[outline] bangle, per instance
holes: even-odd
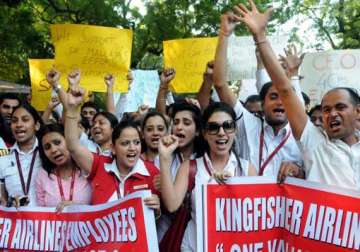
[[[228,37],[232,34],[230,32],[230,34],[223,31],[221,29],[219,33],[221,33],[219,34],[227,37]]]
[[[268,42],[267,39],[266,39],[259,41],[255,41],[255,46],[257,46],[261,44],[267,43]]]
[[[68,115],[66,113],[66,118],[71,119],[78,119],[78,116],[74,116]]]

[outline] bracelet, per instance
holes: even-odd
[[[232,34],[231,33],[229,34],[221,30],[220,29],[220,33],[219,31],[220,35],[222,35],[228,37]]]
[[[65,117],[69,119],[78,119],[78,116],[76,116],[66,115]]]
[[[265,39],[261,41],[255,41],[255,46],[257,46],[261,44],[267,43],[268,42],[267,39]]]

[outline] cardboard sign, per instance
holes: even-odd
[[[81,85],[88,90],[94,91],[105,92],[106,88],[104,81],[104,76],[109,73],[113,74],[117,80],[114,91],[123,92],[127,91],[128,83],[126,79],[126,75],[129,69],[131,57],[132,43],[132,38],[133,34],[131,30],[113,28],[96,26],[67,24],[61,25],[51,25],[51,36],[55,49],[55,59],[56,67],[63,73],[67,74],[73,69],[77,68],[81,70]]]
[[[171,88],[173,92],[180,93],[195,93],[199,91],[203,80],[203,74],[205,71],[207,62],[214,60],[215,53],[217,42],[217,38],[194,38],[190,39],[185,39],[165,41],[163,42],[164,54],[164,63],[166,68],[173,68],[177,71],[174,79],[171,83]]]

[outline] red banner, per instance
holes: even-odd
[[[285,184],[280,185],[263,177],[256,178],[239,178],[226,185],[205,185],[197,190],[198,203],[197,208],[197,241],[198,251],[235,252],[245,251],[250,252],[262,251],[275,252],[297,252],[312,251],[316,252],[323,251],[329,252],[336,251],[359,251],[360,247],[360,192],[344,190],[292,178],[287,180]]]
[[[24,207],[17,210],[13,208],[0,208],[0,247],[12,251],[137,251],[158,251],[158,248],[156,235],[150,235],[156,233],[154,216],[153,211],[146,207],[143,203],[142,197],[150,197],[150,192],[143,191],[130,195],[122,200],[101,205],[91,206],[86,206],[76,205],[68,207],[65,212],[59,213],[55,213],[53,208],[36,208]]]

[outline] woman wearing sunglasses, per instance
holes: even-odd
[[[233,144],[236,132],[235,113],[231,107],[224,103],[212,103],[204,112],[203,117],[203,124],[204,126],[203,135],[207,145],[205,154],[201,157],[196,159],[196,165],[195,186],[208,183],[214,179],[218,182],[224,183],[228,177],[237,176],[257,176],[256,171],[254,166],[247,161],[238,158],[233,149]],[[165,206],[170,212],[176,211],[181,205],[186,195],[190,175],[193,171],[193,165],[188,161],[183,162],[178,171],[174,183],[171,177],[170,168],[172,152],[177,148],[179,140],[177,136],[171,135],[163,138],[159,145],[162,198]],[[181,251],[196,251],[196,245],[195,190],[192,190],[191,197],[191,218],[187,225],[186,231],[182,240]]]

